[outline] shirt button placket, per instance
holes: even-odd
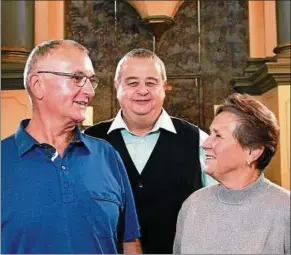
[[[62,199],[64,203],[68,203],[74,201],[74,197],[72,187],[70,184],[71,183],[70,176],[73,173],[70,173],[65,165],[61,165],[61,169],[62,187]]]

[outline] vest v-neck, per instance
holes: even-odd
[[[148,170],[148,166],[151,161],[155,156],[156,152],[159,148],[161,143],[161,139],[163,142],[164,138],[164,132],[168,132],[167,131],[161,130],[161,132],[159,136],[155,146],[146,163],[141,173],[139,173],[131,157],[127,148],[124,140],[120,131],[121,130],[113,130],[109,135],[110,143],[114,145],[118,150],[120,152],[122,159],[127,162],[126,163],[131,165],[131,166],[135,171],[137,175],[142,176],[146,175]]]
[[[141,175],[136,168],[130,156],[120,130],[114,130],[109,133],[107,132],[113,120],[101,123],[92,128],[88,134],[107,140],[119,153],[124,162],[131,185],[134,197],[140,225],[142,236],[141,240],[146,253],[155,253],[152,251],[160,251],[160,253],[171,253],[176,229],[177,216],[183,202],[191,193],[202,187],[201,170],[199,156],[199,129],[195,126],[182,120],[175,118],[171,118],[177,133],[175,134],[165,130],[161,129],[161,133]],[[155,242],[163,236],[163,242]]]

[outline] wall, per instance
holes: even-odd
[[[278,86],[268,91],[262,95],[256,98],[263,103],[268,106],[269,109],[273,111],[277,118],[279,123],[280,129],[280,136],[276,154],[275,155],[266,169],[265,172],[266,177],[275,183],[285,188],[290,190],[290,86],[286,85]]]
[[[248,7],[246,1],[201,1],[200,9],[197,1],[185,1],[178,11],[175,17],[176,25],[168,30],[157,44],[155,50],[165,63],[172,87],[167,93],[168,98],[164,104],[170,114],[180,117],[195,123],[206,130],[213,118],[213,105],[220,103],[223,98],[232,92],[229,81],[233,76],[241,76],[246,66],[249,54],[248,43]],[[113,80],[115,69],[119,59],[132,48],[143,47],[153,50],[153,38],[144,27],[138,14],[129,4],[123,1],[117,1],[116,12],[115,11],[114,1],[65,1],[65,37],[78,41],[89,48],[96,72],[101,77],[101,84],[92,103],[94,110],[94,122],[114,117],[118,109],[113,86]],[[199,16],[201,33],[199,38]]]
[[[42,1],[35,1],[34,6],[34,46],[42,42],[47,40],[58,39],[64,39],[64,1]],[[9,90],[1,91],[1,139],[2,139],[14,133],[19,124],[20,120],[31,117],[31,104],[27,95],[26,91],[21,89],[17,90]],[[24,70],[18,70],[22,73]],[[14,20],[12,16],[12,21]]]
[[[1,91],[1,139],[2,139],[14,133],[19,125],[20,120],[26,118],[30,118],[32,113],[31,104],[25,90],[15,90],[11,91]]]
[[[43,1],[35,1],[35,15],[34,19],[35,29],[35,45],[47,40],[58,39],[64,39],[64,1],[47,1],[41,0]]]
[[[250,58],[262,58],[275,56],[273,50],[277,46],[276,25],[276,21],[275,0],[271,0],[269,1],[248,1],[249,15],[249,24],[250,30],[249,28],[250,46]]]

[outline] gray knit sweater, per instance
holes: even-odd
[[[255,182],[241,190],[234,190],[228,189],[220,184],[207,187],[195,192],[184,202],[179,214],[173,252],[177,254],[179,253],[204,254],[290,254],[290,192],[276,185],[265,178],[262,174]]]

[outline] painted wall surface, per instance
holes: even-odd
[[[32,113],[32,109],[30,101],[28,96],[25,90],[8,90],[4,91],[1,91],[1,140],[12,134],[16,131],[19,125],[20,120],[28,118],[31,118]]]
[[[265,176],[275,183],[289,190],[290,190],[290,85],[282,85],[274,88],[268,91],[259,97],[256,97],[258,100],[267,105],[269,109],[273,111],[277,118],[279,123],[280,129],[280,135],[276,153],[268,166],[265,170]]]
[[[34,28],[35,32],[34,36],[35,40],[34,41],[36,45],[44,41],[49,40],[60,39],[64,39],[64,1],[55,1],[49,0],[47,1],[43,0],[41,1],[35,1],[34,8],[35,6],[34,24]]]
[[[229,81],[233,76],[241,76],[246,66],[249,54],[248,41],[248,6],[246,1],[201,1],[200,8],[197,1],[185,1],[175,15],[175,25],[166,31],[155,47],[155,51],[165,63],[172,89],[167,92],[168,97],[165,103],[165,107],[171,115],[183,118],[198,125],[206,131],[213,117],[213,105],[219,104],[224,97],[232,92]],[[121,57],[131,49],[141,47],[153,50],[153,37],[143,25],[140,17],[133,7],[124,1],[116,1],[116,7],[114,1],[65,1],[65,37],[76,40],[88,47],[98,75],[101,79],[101,83],[97,90],[92,104],[94,108],[94,122],[114,117],[118,109],[113,84],[113,79],[116,66]]]
[[[275,6],[276,4],[274,0],[267,1],[248,1],[249,17],[249,26],[250,48],[250,58],[262,58],[275,56],[273,50],[277,46],[276,25],[276,15]]]

